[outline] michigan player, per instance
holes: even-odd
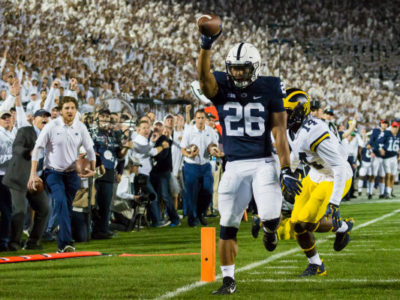
[[[295,199],[294,206],[291,217],[298,243],[304,252],[309,262],[308,268],[299,276],[325,275],[326,273],[324,265],[315,247],[314,231],[325,232],[332,230],[337,231],[333,250],[340,251],[347,245],[350,239],[349,235],[353,225],[352,219],[342,222],[339,210],[339,206],[342,198],[349,190],[352,180],[352,171],[347,161],[347,154],[336,136],[329,129],[325,122],[310,115],[310,103],[308,94],[298,89],[286,89],[287,97],[283,99],[288,116],[288,138],[293,158],[309,165],[311,169],[302,182],[303,186],[302,192]]]
[[[373,151],[371,154],[372,172],[372,176],[370,176],[370,185],[374,186],[375,181],[375,177],[379,176],[379,198],[384,198],[385,188],[385,172],[383,164],[383,159],[379,150],[380,149],[379,140],[383,137],[388,126],[388,122],[385,120],[380,121],[380,128],[375,128],[372,132],[370,138],[369,144]],[[367,198],[372,199],[372,191]]]
[[[251,198],[253,192],[263,226],[264,234],[264,246],[269,251],[273,251],[276,247],[278,240],[276,231],[280,222],[281,200],[281,187],[279,183],[278,172],[273,156],[270,135],[272,130],[281,166],[280,174],[282,187],[293,193],[299,193],[301,189],[301,184],[293,175],[290,169],[290,154],[286,134],[286,114],[282,100],[285,95],[285,89],[279,78],[259,76],[261,61],[258,50],[252,45],[248,43],[240,43],[231,48],[226,59],[226,72],[210,72],[210,49],[212,44],[218,36],[210,37],[202,36],[198,67],[199,82],[204,95],[212,101],[216,107],[223,130],[223,147],[227,160],[226,169],[221,180],[218,193],[218,206],[221,217],[220,222],[220,238],[218,247],[224,284],[213,294],[230,294],[236,292],[236,284],[234,278],[234,264],[238,249],[236,236],[244,212]]]
[[[397,135],[399,131],[399,123],[395,121],[392,122],[390,130],[385,131],[383,136],[378,142],[380,146],[379,152],[383,158],[383,164],[386,175],[386,187],[385,198],[392,198],[392,191],[394,183],[395,176],[398,165],[398,160],[400,139]]]

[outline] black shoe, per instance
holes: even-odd
[[[350,198],[357,198],[357,196],[353,194],[353,195],[350,196]]]
[[[371,200],[372,198],[372,194],[368,194],[368,199]]]
[[[8,251],[19,251],[21,248],[20,244],[16,242],[10,242],[8,246]]]
[[[221,295],[232,294],[236,292],[236,284],[234,279],[230,277],[224,277],[222,286],[216,291],[212,292],[213,295]]]
[[[110,239],[113,237],[109,234],[104,232],[92,232],[92,236],[91,234],[92,239],[96,239],[100,240],[105,239]]]
[[[36,243],[29,243],[27,242],[23,248],[25,250],[42,250],[43,248],[42,246]]]
[[[274,251],[278,243],[278,236],[276,231],[270,232],[266,232],[266,230],[267,229],[263,228],[264,232],[263,242],[266,249],[271,252],[272,251]]]
[[[348,226],[348,229],[344,232],[336,232],[336,236],[333,248],[334,248],[335,251],[340,251],[345,248],[350,241],[351,241],[350,237],[350,233],[353,227],[354,223],[353,219],[350,218],[345,220]]]
[[[358,192],[358,195],[361,196],[362,194],[362,192]]]
[[[317,275],[322,276],[326,275],[326,271],[323,263],[322,261],[321,265],[313,264],[309,264],[305,271],[300,275],[298,276],[300,277],[304,277],[313,276]]]
[[[208,225],[208,223],[205,218],[204,215],[201,215],[198,217],[201,224],[201,225],[206,226]]]
[[[392,198],[395,198],[397,196],[392,192],[391,194]]]
[[[384,199],[385,198],[385,194],[381,194],[380,196],[379,194],[379,199]]]

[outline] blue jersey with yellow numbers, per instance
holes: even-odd
[[[268,157],[272,152],[270,113],[277,113],[285,111],[282,99],[286,96],[284,86],[279,77],[272,77],[260,76],[252,84],[245,88],[241,89],[237,88],[228,77],[225,72],[213,72],[218,85],[218,91],[217,95],[210,99],[217,108],[219,119],[223,130],[222,135],[223,148],[228,161]]]
[[[388,130],[384,132],[384,136],[379,139],[378,142],[381,148],[385,150],[385,154],[382,158],[388,158],[392,157],[397,156],[399,150],[400,138],[400,137],[396,136],[393,135],[391,131]]]

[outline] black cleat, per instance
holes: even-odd
[[[327,272],[326,271],[323,263],[322,261],[321,265],[313,264],[309,264],[305,271],[300,275],[298,276],[300,277],[304,277],[313,276],[317,275],[322,276],[326,275]]]
[[[261,227],[261,220],[258,215],[253,215],[251,231],[253,237],[256,238],[258,237],[259,231]]]
[[[267,232],[265,228],[263,228],[264,232],[263,242],[266,249],[271,252],[272,251],[274,251],[278,243],[278,236],[276,231],[271,232]]]
[[[351,241],[350,237],[350,233],[352,229],[354,224],[354,220],[351,218],[347,218],[349,219],[345,219],[346,224],[347,222],[348,228],[345,232],[336,232],[336,236],[333,247],[335,251],[340,251],[345,248],[350,241]]]
[[[384,199],[385,198],[385,194],[381,194],[380,196],[379,194],[379,199]]]
[[[361,196],[362,194],[361,190],[359,193],[358,191],[358,195]]]
[[[223,278],[223,283],[221,287],[217,290],[212,292],[213,295],[221,295],[232,294],[236,292],[236,284],[234,279],[228,276]]]
[[[368,199],[371,200],[372,198],[372,194],[368,194]]]

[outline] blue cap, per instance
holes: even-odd
[[[43,109],[41,109],[37,110],[34,114],[34,117],[41,116],[47,115],[45,116],[50,117],[51,115],[48,111]]]

